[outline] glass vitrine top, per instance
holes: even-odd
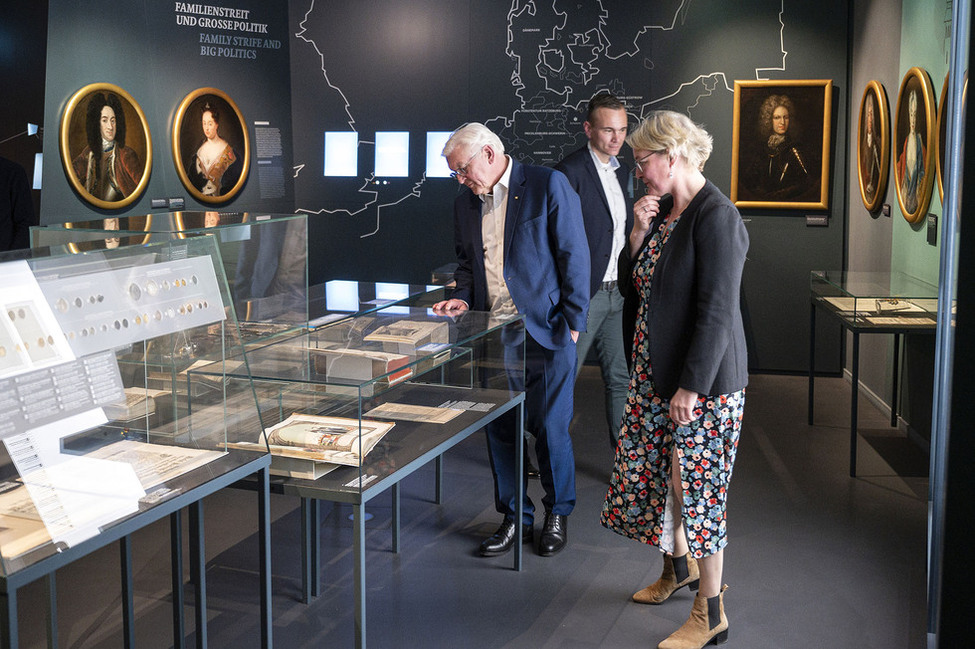
[[[844,294],[849,297],[860,298],[884,298],[925,299],[938,298],[938,287],[901,272],[867,271],[812,271],[811,282],[814,286],[824,284],[833,289],[839,294]]]

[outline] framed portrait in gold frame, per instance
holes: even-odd
[[[236,103],[223,91],[210,87],[195,89],[183,99],[178,108],[173,122],[172,143],[174,163],[180,180],[191,195],[201,202],[213,204],[224,203],[234,198],[246,184],[250,159],[250,141],[246,122]]]
[[[944,175],[947,170],[946,166],[947,144],[947,129],[950,116],[947,112],[949,84],[950,75],[946,75],[938,107],[938,140],[937,167],[937,180],[940,200],[944,204]],[[968,79],[966,71],[962,91],[962,113],[967,105],[967,95]]]
[[[937,183],[939,194],[939,199],[944,203],[944,183],[943,178],[945,167],[945,161],[947,141],[947,122],[948,118],[947,111],[947,95],[949,87],[949,79],[950,75],[946,75],[943,84],[940,96],[940,102],[938,105],[938,118],[937,131],[938,129],[936,164],[937,170]]]
[[[60,154],[66,177],[73,188],[83,200],[96,207],[109,210],[123,208],[136,201],[148,185],[152,164],[152,146],[150,132],[146,118],[140,106],[130,94],[118,86],[110,83],[94,83],[82,87],[69,98],[61,117],[59,140]]]
[[[886,195],[890,162],[890,124],[889,109],[885,90],[879,82],[873,80],[868,83],[864,91],[860,106],[857,140],[857,172],[861,197],[867,212],[874,213],[879,210]]]
[[[936,137],[936,114],[933,87],[927,72],[918,67],[912,67],[905,75],[899,90],[893,131],[894,155],[894,178],[899,206],[905,219],[912,224],[922,221],[927,212],[932,195],[936,173],[937,142]]]
[[[828,209],[829,153],[831,128],[832,80],[743,81],[735,80],[731,199],[737,206],[747,208],[803,209]]]

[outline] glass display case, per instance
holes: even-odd
[[[935,327],[937,310],[937,287],[899,272],[812,271],[810,278],[811,298],[821,306],[852,325],[863,328],[916,327]]]
[[[229,282],[229,304],[233,304],[244,342],[259,341],[306,326],[308,319],[307,215],[301,214],[263,214],[244,212],[169,212],[46,225],[31,229],[32,244],[36,247],[56,247],[66,252],[78,253],[165,241],[177,241],[209,236],[216,242],[224,274]]]
[[[442,286],[385,282],[369,282],[338,278],[308,286],[307,214],[255,214],[244,212],[212,212],[171,212],[55,224],[32,228],[32,238],[34,246],[55,247],[65,252],[78,253],[210,235],[216,240],[244,344],[248,346],[264,344],[278,337],[329,324],[351,316],[397,305],[404,306],[430,305],[442,299]]]
[[[938,287],[899,272],[812,271],[810,277],[810,338],[808,384],[808,423],[813,426],[815,401],[816,313],[818,307],[838,322],[842,328],[850,333],[851,383],[849,476],[855,477],[857,469],[858,404],[860,384],[859,375],[859,347],[861,334],[880,334],[893,335],[892,386],[890,401],[890,426],[897,427],[900,374],[901,336],[909,334],[933,334],[936,328],[938,307]]]
[[[102,535],[123,535],[190,494],[199,494],[259,470],[269,463],[267,446],[257,443],[242,449],[236,442],[257,440],[261,427],[254,391],[246,375],[242,343],[219,250],[213,237],[194,237],[136,246],[94,249],[75,254],[39,249],[0,254],[0,441],[0,575],[5,581],[54,557],[78,556],[71,551]],[[190,373],[207,366],[207,381],[190,381]]]
[[[396,305],[352,317],[246,352],[250,376],[245,373],[221,375],[217,366],[191,370],[188,374],[191,394],[197,382],[205,385],[224,378],[233,393],[244,389],[235,383],[253,384],[266,434],[232,446],[244,449],[269,446],[272,456],[271,473],[292,478],[288,484],[309,484],[316,496],[342,500],[379,483],[434,448],[508,404],[522,389],[524,366],[524,332],[522,319],[500,320],[482,312],[468,312],[452,317],[434,315],[429,308]]]

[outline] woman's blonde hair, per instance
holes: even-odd
[[[686,115],[674,111],[661,110],[651,112],[626,139],[627,144],[634,150],[643,150],[657,152],[665,152],[672,157],[682,157],[690,167],[702,170],[711,153],[713,144],[712,138],[701,126],[696,124]]]

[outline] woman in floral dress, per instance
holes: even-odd
[[[701,173],[712,147],[712,137],[683,114],[658,110],[645,119],[626,140],[634,152],[637,174],[649,193],[634,203],[634,227],[620,256],[620,289],[626,301],[624,340],[630,344],[631,374],[628,397],[610,488],[604,503],[600,522],[615,532],[659,548],[665,554],[661,579],[632,596],[639,603],[660,604],[681,586],[700,587],[687,623],[658,645],[660,649],[695,649],[727,639],[728,624],[723,605],[722,570],[726,531],[726,501],[741,424],[747,375],[747,357],[739,297],[748,236],[737,208]]]

